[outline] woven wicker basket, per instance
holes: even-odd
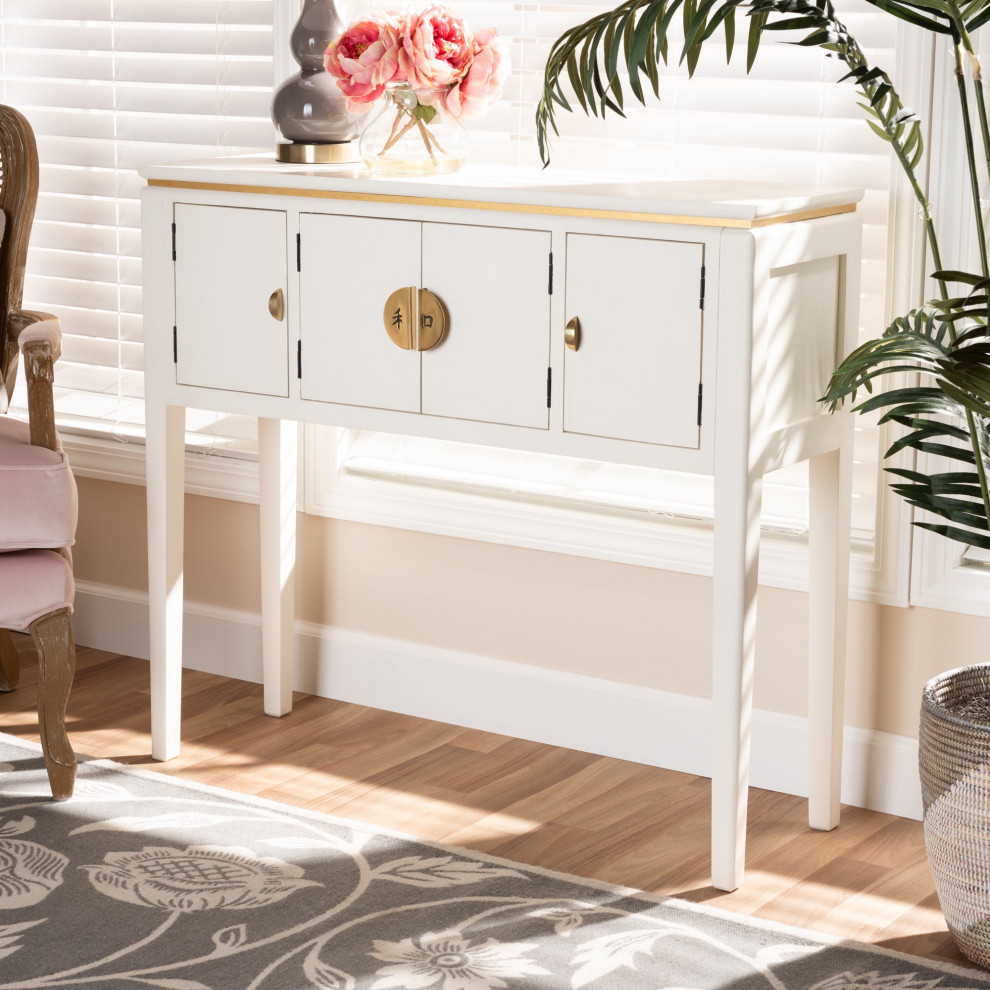
[[[950,710],[976,697],[990,697],[990,663],[951,670],[931,680],[925,687],[922,703],[919,748],[926,848],[940,903],[949,929],[963,953],[977,964],[990,969],[990,765],[990,726]]]

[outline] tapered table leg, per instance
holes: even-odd
[[[755,643],[762,477],[751,473],[743,462],[735,464],[736,471],[724,470],[715,477],[714,580],[713,593],[713,750],[712,801],[712,884],[721,890],[735,890],[742,882],[744,873]]]
[[[810,458],[809,617],[809,824],[814,828],[828,830],[839,825],[844,701],[844,678],[848,600],[851,499],[851,435],[845,435],[842,449]],[[851,434],[851,421],[846,433]]]
[[[280,716],[291,712],[294,662],[294,584],[296,537],[297,444],[298,424],[294,421],[259,418],[259,449],[263,654],[264,710],[269,715]]]
[[[152,757],[158,760],[166,760],[178,755],[180,743],[183,608],[184,460],[185,407],[148,403],[146,433],[149,576],[149,613],[152,727]]]

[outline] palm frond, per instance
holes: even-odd
[[[921,377],[922,384],[886,389],[853,407],[860,412],[881,412],[880,422],[895,422],[906,429],[886,450],[885,459],[908,450],[957,462],[965,471],[930,473],[888,466],[892,490],[916,508],[941,518],[942,523],[921,519],[916,525],[958,542],[990,549],[990,529],[975,452],[978,448],[982,466],[990,470],[990,437],[986,426],[990,415],[990,345],[983,325],[957,332],[972,302],[986,310],[984,278],[963,272],[939,272],[935,276],[944,282],[955,282],[973,286],[969,296],[933,301],[893,321],[880,338],[866,342],[849,354],[833,375],[823,400],[834,410],[861,391],[872,393],[872,382],[878,377],[906,371]],[[973,445],[966,411],[979,434],[979,443]]]
[[[890,488],[912,505],[946,521],[939,523],[922,520],[915,523],[920,527],[965,544],[990,550],[990,531],[982,498],[980,482],[976,470],[927,475],[920,472],[894,468],[886,468],[889,474],[901,480],[892,483]],[[972,451],[968,449],[963,452],[968,453],[972,464]]]
[[[623,114],[624,98],[620,76],[624,68],[631,93],[643,104],[647,100],[641,77],[645,75],[655,96],[660,96],[659,60],[666,60],[668,35],[675,16],[679,14],[685,30],[680,58],[693,75],[703,44],[721,30],[725,38],[726,61],[732,58],[736,13],[741,7],[748,16],[747,71],[753,66],[765,31],[804,33],[794,44],[820,47],[846,64],[848,71],[843,78],[856,81],[871,128],[892,147],[906,169],[915,170],[925,151],[919,119],[902,102],[886,72],[870,64],[854,39],[836,15],[830,0],[627,0],[617,7],[596,16],[564,33],[552,47],[545,70],[543,91],[536,115],[538,145],[542,161],[549,163],[549,133],[558,134],[557,110],[571,110],[563,85],[566,80],[584,112],[603,117],[608,110]],[[875,0],[904,9],[897,15],[922,20],[934,30],[951,31],[939,19],[959,11],[951,0]],[[923,17],[915,8],[926,10],[929,3],[938,7]]]
[[[871,383],[874,378],[903,371],[936,374],[942,366],[938,363],[949,354],[946,323],[939,319],[941,311],[931,303],[893,320],[881,337],[864,343],[847,356],[833,374],[822,400],[833,412],[847,399],[855,400],[859,390],[872,391]]]

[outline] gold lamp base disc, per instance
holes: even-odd
[[[346,164],[360,161],[358,141],[313,144],[282,141],[275,144],[275,157],[278,162],[301,164]]]

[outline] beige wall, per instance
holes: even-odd
[[[304,620],[463,651],[702,696],[710,694],[711,579],[556,554],[299,515],[298,617]],[[921,687],[929,676],[950,667],[989,658],[990,620],[923,609],[900,609],[852,602],[846,721],[854,725],[915,736]],[[189,496],[186,519],[186,594],[191,600],[252,611],[259,610],[257,507],[238,503]],[[80,478],[81,511],[75,560],[78,579],[138,590],[146,590],[145,489]],[[756,706],[801,715],[808,705],[805,684],[806,595],[764,587],[760,591]]]

